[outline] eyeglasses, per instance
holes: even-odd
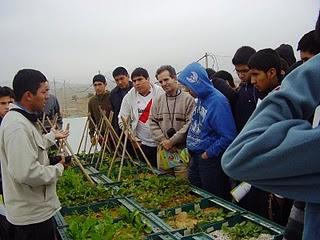
[[[236,73],[239,74],[245,74],[249,72],[251,70],[249,69],[235,69]]]

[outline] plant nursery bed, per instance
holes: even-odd
[[[125,181],[120,184],[117,190],[117,196],[122,197],[129,197],[131,198],[146,211],[149,211],[159,209],[165,209],[180,206],[184,204],[189,203],[199,202],[203,197],[197,193],[193,191],[192,187],[186,180],[169,176],[154,176],[156,175],[138,180]]]
[[[269,223],[261,218],[258,222],[254,219],[251,219],[246,216],[237,215],[223,223],[219,223],[208,226],[205,230],[213,239],[230,240],[278,240],[282,239],[283,230],[278,229],[277,230],[273,227],[271,228]]]
[[[147,218],[140,214],[137,210],[131,211],[121,204],[120,201],[114,199],[103,203],[89,205],[85,208],[84,206],[64,209],[54,218],[59,221],[63,217],[63,225],[58,226],[57,230],[61,239],[65,240],[70,239],[78,240],[83,239],[104,239],[109,240],[117,239],[122,240],[129,239],[145,239],[146,236],[152,232],[152,228],[151,228]]]
[[[199,203],[189,204],[184,205],[180,207],[168,209],[163,211],[159,211],[157,215],[165,222],[169,225],[174,229],[184,229],[181,231],[183,235],[188,235],[194,233],[202,232],[208,225],[219,222],[224,222],[229,218],[235,215],[241,213],[234,210],[231,210],[208,199],[202,199]]]
[[[112,197],[112,188],[108,189],[102,184],[93,185],[85,179],[84,175],[76,168],[71,168],[64,171],[63,176],[58,180],[57,187],[57,192],[60,201],[63,207],[77,206],[106,200]]]

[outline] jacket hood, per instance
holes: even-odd
[[[277,48],[275,49],[280,56],[281,57],[285,60],[286,60],[289,66],[291,66],[296,62],[296,58],[295,58],[293,49],[291,45],[286,44],[282,44]]]
[[[214,87],[213,87],[211,82],[208,77],[207,73],[204,67],[203,67],[198,63],[191,63],[180,73],[178,77],[178,81],[189,89],[196,94],[199,99],[203,98],[215,91]]]

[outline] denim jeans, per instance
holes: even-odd
[[[319,240],[320,238],[320,204],[308,203],[306,205],[305,214],[304,231],[303,236],[303,240]]]
[[[205,160],[201,158],[201,154],[191,154],[191,158],[190,165],[188,171],[188,176],[189,180],[193,185],[203,189],[222,198],[227,199],[229,195],[229,189],[230,191],[229,185],[228,178],[223,171],[221,165],[221,156],[207,159]]]

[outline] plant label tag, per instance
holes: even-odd
[[[214,228],[213,227],[209,227],[206,231],[208,233],[214,231]]]
[[[249,183],[243,182],[236,187],[230,192],[234,199],[238,202],[250,191],[251,187],[251,185]]]
[[[175,208],[175,214],[178,214],[182,212],[182,209],[181,208],[177,208],[176,210]]]
[[[202,209],[201,208],[199,204],[195,204],[194,206],[194,210],[198,211],[198,210]]]

